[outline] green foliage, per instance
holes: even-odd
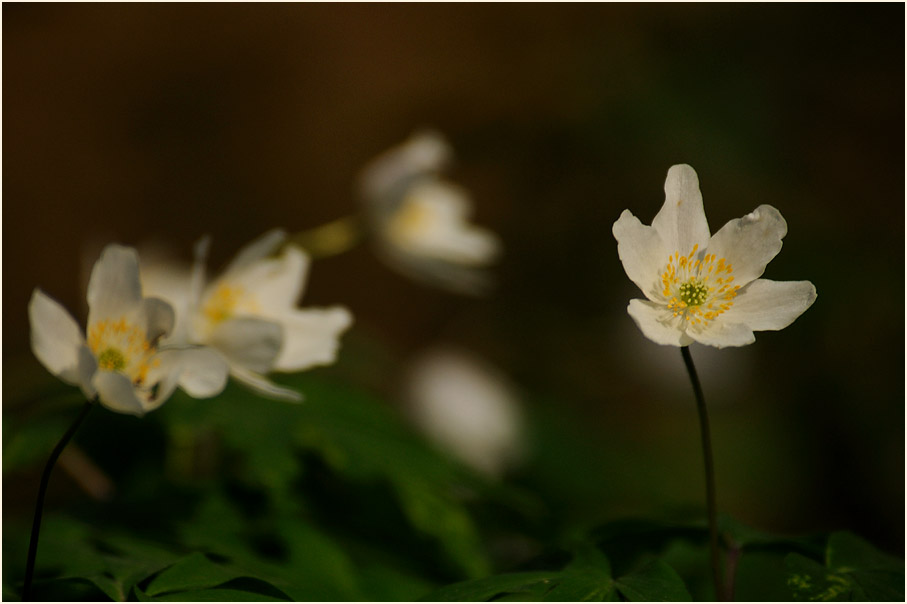
[[[802,601],[904,601],[904,562],[879,551],[855,535],[845,532],[837,532],[828,537],[824,564],[792,552],[785,560],[788,571],[788,585],[795,600]]]
[[[682,580],[672,568],[660,560],[654,560],[616,579],[612,575],[610,563],[600,550],[588,544],[579,548],[571,562],[563,570],[511,573],[447,586],[425,597],[426,601],[620,601],[690,601],[691,597]]]
[[[591,528],[562,517],[572,500],[595,499],[608,490],[588,482],[594,465],[584,444],[549,442],[553,449],[574,450],[578,465],[559,479],[556,464],[544,468],[540,478],[491,484],[436,450],[408,427],[387,403],[350,386],[311,374],[289,377],[285,383],[304,392],[307,400],[299,405],[263,400],[234,385],[214,400],[195,400],[181,394],[142,421],[96,409],[75,442],[118,486],[114,500],[49,506],[40,538],[35,595],[44,600],[233,601],[406,601],[418,599],[452,601],[678,601],[714,599],[708,568],[707,528],[701,518],[614,520]],[[737,600],[903,599],[904,561],[887,555],[849,533],[792,538],[759,531],[726,517],[720,519],[721,540],[736,558],[735,595]],[[7,476],[37,471],[73,414],[75,397],[55,396],[48,405],[4,419],[4,471]],[[5,601],[20,598],[30,514],[27,503],[4,513],[3,594]],[[67,482],[58,468],[52,485]]]

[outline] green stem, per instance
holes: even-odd
[[[317,259],[329,257],[341,254],[352,249],[361,242],[365,235],[365,226],[361,216],[353,214],[311,229],[294,234],[289,238],[288,242],[297,245],[307,251],[312,257]]]
[[[50,476],[58,458],[94,404],[94,400],[90,400],[85,403],[80,413],[52,451],[44,469],[41,480],[35,510],[27,558],[23,592],[23,601],[30,601],[32,584],[45,496]]]
[[[717,515],[715,477],[708,414],[701,387],[688,346],[683,346],[681,350],[684,361],[691,380],[696,400],[699,418],[705,469],[710,552],[710,559],[716,600],[725,600],[725,590],[723,584],[718,545]]]

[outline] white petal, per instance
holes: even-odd
[[[99,399],[102,405],[116,412],[142,416],[146,410],[145,406],[138,396],[129,378],[123,374],[117,372],[101,370],[96,372],[93,379],[93,384],[97,391]]]
[[[669,169],[665,184],[665,202],[651,224],[659,233],[669,254],[677,252],[687,256],[695,245],[699,245],[699,250],[703,250],[709,242],[709,229],[703,207],[702,197],[697,174],[690,165],[674,165]]]
[[[815,287],[810,281],[785,281],[781,282],[763,279],[759,279],[752,282],[740,291],[734,300],[734,304],[722,317],[732,322],[743,323],[753,331],[779,330],[788,326],[815,302],[817,295]]]
[[[402,252],[398,249],[388,245],[379,247],[378,252],[384,262],[399,272],[414,280],[459,294],[477,296],[486,295],[494,288],[494,278],[486,271],[478,267],[452,263],[440,259],[414,255]]]
[[[246,269],[250,264],[255,263],[265,258],[274,252],[286,240],[286,233],[282,230],[278,229],[274,229],[264,234],[241,249],[224,271],[222,275],[225,278],[230,278],[235,272]]]
[[[283,329],[278,322],[249,317],[244,317],[225,321],[216,327],[205,343],[215,348],[225,356],[232,367],[237,365],[258,373],[267,373],[273,369],[284,340]]]
[[[725,258],[732,265],[735,284],[743,286],[762,275],[766,266],[782,248],[782,238],[787,234],[787,225],[779,211],[770,205],[761,205],[751,213],[741,218],[730,221],[713,236],[708,246],[708,252],[714,254],[719,258]]]
[[[187,266],[159,258],[148,259],[147,254],[141,258],[141,280],[144,295],[161,299],[167,302],[173,309],[175,318],[173,326],[165,340],[168,344],[177,345],[188,344],[190,318],[197,304],[198,298],[192,296],[192,274]]]
[[[448,144],[438,133],[431,131],[422,131],[411,136],[405,143],[387,150],[369,163],[361,172],[359,188],[362,197],[372,203],[379,203],[393,197],[408,186],[413,179],[436,173],[441,170],[450,159],[452,151]]]
[[[142,299],[138,255],[133,248],[112,244],[105,247],[99,259],[94,265],[89,282],[87,296],[89,308],[88,325],[93,325],[97,322],[106,319],[117,319],[134,311]]]
[[[656,301],[662,298],[661,292],[660,273],[667,263],[667,259],[672,252],[667,252],[659,234],[653,227],[644,225],[628,210],[624,210],[612,228],[612,233],[617,240],[619,257],[628,276],[650,300]]]
[[[173,381],[181,388],[191,396],[195,398],[209,398],[218,394],[224,389],[229,371],[229,367],[224,357],[213,349],[201,347],[184,349],[169,349],[160,351],[155,357],[159,362],[158,366],[149,372],[149,382],[153,383],[159,380],[165,380],[170,372],[175,374]]]
[[[382,226],[382,234],[387,241],[407,253],[441,259],[459,264],[476,265],[487,264],[498,254],[500,246],[497,236],[489,230],[472,225],[467,220],[472,208],[472,203],[463,188],[435,179],[427,179],[412,186],[403,200]]]
[[[302,394],[294,390],[279,386],[261,375],[238,366],[234,365],[231,368],[231,374],[233,377],[264,397],[292,402],[299,402],[303,400]]]
[[[689,345],[693,341],[684,332],[680,326],[680,320],[674,316],[665,306],[640,299],[632,299],[628,306],[628,312],[645,336],[654,342],[661,345],[668,345],[680,347]]]
[[[87,399],[93,399],[97,394],[96,390],[93,384],[93,377],[97,370],[97,360],[94,355],[86,344],[82,344],[78,351],[78,383],[83,393]]]
[[[144,325],[146,332],[146,337],[149,342],[154,343],[160,338],[168,336],[173,331],[175,320],[175,313],[173,308],[170,304],[163,300],[158,298],[145,298],[142,302],[142,311],[144,315],[144,319],[140,324]]]
[[[76,385],[80,383],[79,368],[79,351],[85,342],[79,327],[71,316],[62,306],[39,289],[35,289],[28,306],[28,310],[31,329],[31,345],[33,352],[38,359],[50,372],[69,384]]]
[[[688,329],[688,335],[700,343],[719,348],[732,347],[737,347],[751,344],[755,341],[755,337],[751,329],[745,325],[737,323],[729,323],[723,314],[719,320],[713,321],[706,326]]]
[[[352,324],[352,316],[346,308],[335,307],[327,309],[311,309],[294,311],[282,317],[281,322],[284,329],[284,343],[274,369],[281,371],[297,371],[318,365],[330,364],[335,361],[339,344],[339,336]]]
[[[308,255],[295,246],[288,246],[282,255],[276,258],[262,259],[245,265],[244,269],[233,271],[229,277],[229,286],[238,286],[254,298],[256,310],[253,314],[269,317],[277,316],[294,307],[301,296],[310,261]],[[212,284],[213,289],[227,278],[223,278]]]

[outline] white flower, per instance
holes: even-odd
[[[352,323],[351,314],[343,307],[300,310],[295,306],[302,292],[309,265],[309,257],[297,247],[287,246],[278,257],[269,257],[285,242],[286,234],[281,230],[273,230],[244,247],[220,275],[209,283],[205,282],[205,269],[208,241],[203,239],[196,247],[194,267],[187,271],[159,262],[143,266],[143,278],[146,289],[171,302],[176,309],[177,319],[172,341],[200,344],[216,349],[228,363],[232,376],[265,396],[287,400],[302,400],[297,391],[278,386],[264,376],[272,371],[291,372],[335,362],[340,336]]]
[[[449,161],[451,154],[450,146],[436,133],[428,131],[415,134],[403,144],[387,151],[366,166],[360,178],[360,192],[371,229],[377,240],[379,252],[391,266],[411,277],[461,293],[480,293],[489,287],[488,276],[480,269],[493,261],[499,253],[499,239],[494,233],[467,223],[473,204],[465,190],[442,179],[439,173]]]
[[[408,376],[406,396],[411,418],[424,432],[442,448],[477,470],[493,477],[500,476],[506,468],[519,461],[525,451],[523,419],[519,402],[507,380],[497,372],[463,353],[446,349],[437,349],[423,354],[413,365]]]
[[[645,226],[626,209],[612,227],[620,258],[628,276],[642,291],[648,300],[632,299],[627,310],[647,338],[661,345],[686,346],[694,341],[715,347],[742,346],[755,342],[754,331],[783,329],[804,312],[816,299],[816,288],[808,281],[778,282],[760,278],[768,262],[780,251],[787,226],[780,213],[772,206],[762,205],[743,218],[732,220],[711,237],[704,211],[697,175],[689,165],[675,165],[669,170],[665,184],[666,201],[650,226]]]
[[[107,245],[93,268],[88,286],[88,304],[87,339],[73,319],[62,306],[38,289],[34,291],[29,306],[32,350],[47,369],[67,383],[79,386],[88,399],[97,396],[103,405],[114,411],[140,416],[164,403],[178,384],[192,396],[201,398],[214,396],[224,388],[228,369],[218,354],[206,349],[159,349],[158,344],[173,328],[174,312],[170,305],[159,299],[142,297],[138,258],[134,249],[117,245]]]

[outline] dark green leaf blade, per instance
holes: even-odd
[[[615,584],[618,591],[630,601],[692,601],[691,596],[680,576],[667,564],[660,560],[653,560],[638,570],[619,578]]]

